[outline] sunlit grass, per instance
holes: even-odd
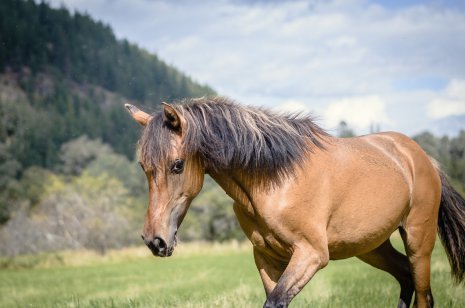
[[[144,246],[139,246],[115,250],[109,250],[104,256],[93,250],[66,251],[62,251],[51,253],[44,253],[27,255],[23,255],[15,257],[0,257],[0,268],[7,269],[41,268],[62,267],[64,266],[69,267],[92,265],[105,263],[106,264],[118,262],[137,260],[145,258],[153,259],[151,252]],[[182,243],[176,247],[174,255],[178,258],[184,258],[196,255],[214,254],[217,255],[233,253],[237,253],[241,251],[249,251],[253,248],[249,242],[242,242],[233,241],[225,243],[216,243],[202,242]]]
[[[91,252],[63,252],[57,257],[43,255],[40,262],[36,262],[33,268],[16,269],[12,268],[0,270],[0,307],[207,307],[261,307],[265,298],[264,292],[253,261],[252,251],[249,244],[231,244],[181,243],[173,258],[153,258],[147,249],[142,247],[125,249],[120,251],[110,251],[105,257]],[[396,282],[388,275],[353,258],[347,260],[332,262],[324,269],[320,271],[292,303],[292,307],[396,307],[399,289]],[[432,285],[437,307],[465,307],[465,288],[453,286],[450,276],[450,268],[441,246],[438,244],[434,252],[432,267]],[[398,246],[399,238],[393,238]]]

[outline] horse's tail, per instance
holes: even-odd
[[[452,270],[452,276],[457,283],[463,282],[465,278],[465,199],[450,185],[444,172],[443,172],[438,169],[442,185],[442,189],[438,220],[438,232],[449,260]]]

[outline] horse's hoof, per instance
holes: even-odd
[[[285,302],[281,301],[273,301],[267,300],[263,306],[263,308],[287,308],[288,306],[289,305]]]

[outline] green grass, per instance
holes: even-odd
[[[254,264],[251,247],[243,247],[180,244],[180,251],[172,257],[163,259],[150,257],[144,248],[109,253],[109,256],[101,257],[85,252],[49,255],[49,261],[42,255],[37,262],[30,262],[33,256],[21,258],[2,264],[10,268],[0,270],[0,307],[261,307],[265,298],[263,288]],[[317,274],[292,303],[290,307],[396,307],[399,289],[396,282],[388,275],[353,258],[347,260],[331,262],[328,266]],[[441,246],[437,245],[433,255],[432,268],[432,287],[437,307],[465,307],[465,288],[454,286],[449,273],[450,269]],[[33,267],[16,269],[13,267],[24,267],[24,265]]]

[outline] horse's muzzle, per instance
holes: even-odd
[[[146,245],[150,249],[154,256],[167,257],[172,255],[174,248],[175,247],[168,247],[168,246],[165,241],[160,237],[156,236],[151,240],[145,239],[143,235],[142,237]]]

